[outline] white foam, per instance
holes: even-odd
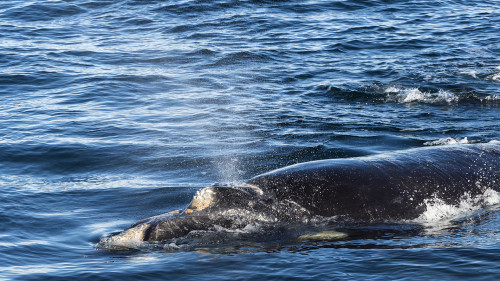
[[[388,87],[385,91],[385,93],[396,93],[401,91],[401,89],[393,86]]]
[[[417,88],[411,88],[407,89],[390,86],[384,91],[387,95],[387,101],[396,101],[402,103],[411,103],[415,102],[432,103],[443,103],[441,102],[450,103],[455,102],[459,100],[458,96],[448,91],[440,90],[438,92],[434,93],[422,91]]]
[[[440,145],[444,145],[463,144],[469,144],[470,142],[467,137],[464,137],[463,139],[448,137],[446,138],[442,138],[437,140],[425,142],[424,145],[429,146]]]
[[[488,95],[485,99],[485,100],[490,101],[499,101],[500,99],[500,94],[492,94]],[[500,74],[497,75],[499,75],[498,80],[500,80]]]
[[[500,81],[500,73],[494,73],[489,75],[488,74],[487,78],[492,80],[495,81]],[[500,66],[497,66],[495,69],[499,71],[500,71]]]
[[[490,76],[491,79],[495,81],[500,81],[500,73],[496,73],[498,74],[494,74]]]
[[[446,137],[448,138],[443,138],[431,141],[428,141],[423,144],[427,146],[445,145],[449,145],[468,144],[474,143],[477,141],[471,141],[466,137],[465,137],[461,139],[460,138]],[[485,143],[497,144],[500,143],[500,141],[498,140],[491,140]]]
[[[475,196],[470,196],[469,194],[465,194],[457,205],[451,205],[438,198],[431,198],[424,201],[427,210],[419,216],[414,222],[425,224],[434,224],[449,221],[471,215],[475,212],[485,207],[500,204],[500,193],[491,189],[486,189],[482,194]]]
[[[477,76],[478,72],[474,70],[473,71],[467,72],[464,74],[468,74],[474,78],[479,78]]]
[[[413,89],[411,89],[403,91],[399,93],[400,97],[399,100],[405,103],[410,102],[420,101],[424,101],[426,98],[426,94],[420,91],[419,89],[415,88]]]

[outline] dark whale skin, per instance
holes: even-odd
[[[367,157],[313,161],[290,166],[257,176],[249,180],[248,184],[257,186],[279,200],[292,200],[314,214],[322,216],[344,216],[356,221],[391,221],[417,218],[425,209],[424,200],[432,198],[440,199],[447,204],[458,204],[463,195],[475,196],[484,193],[488,188],[500,192],[500,143],[464,145],[455,145],[412,149]]]

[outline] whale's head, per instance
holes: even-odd
[[[238,185],[214,185],[206,187],[196,192],[190,204],[183,211],[175,211],[141,220],[122,232],[112,236],[101,239],[99,245],[107,248],[112,247],[120,247],[135,248],[149,242],[166,242],[170,240],[183,237],[191,233],[199,233],[223,229],[228,231],[243,229],[250,225],[260,225],[271,224],[307,214],[306,210],[291,202],[281,200],[278,202],[274,197],[264,193],[258,186],[246,184]]]
[[[259,203],[262,204],[264,200],[263,191],[258,187],[254,185],[244,184],[238,185],[213,185],[197,191],[190,204],[184,211],[185,214],[197,213],[203,211],[207,212],[209,211],[216,212],[233,208],[242,209],[246,209],[254,207]]]

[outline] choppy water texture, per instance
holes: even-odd
[[[368,155],[407,148],[458,142],[487,142],[500,139],[500,1],[192,1],[117,1],[56,0],[50,1],[0,1],[0,279],[37,280],[65,279],[126,280],[197,278],[224,280],[247,279],[459,279],[492,280],[500,275],[500,244],[498,204],[428,226],[383,225],[360,227],[358,234],[336,241],[244,243],[235,249],[195,249],[188,251],[107,251],[94,249],[99,238],[124,228],[138,219],[185,207],[196,190],[210,183],[242,180],[271,169],[310,160]]]

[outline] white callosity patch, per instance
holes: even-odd
[[[424,204],[426,207],[426,211],[419,216],[414,222],[426,224],[452,220],[473,214],[475,212],[485,207],[500,204],[500,193],[491,189],[487,189],[481,194],[476,196],[472,196],[469,194],[465,194],[460,200],[459,204],[453,205],[445,203],[442,199],[436,198],[432,198],[424,200]]]
[[[190,213],[194,211],[199,211],[204,209],[208,207],[212,203],[214,199],[215,191],[213,187],[207,187],[197,191],[190,205],[186,210],[185,213]]]
[[[101,239],[99,243],[101,247],[106,248],[120,247],[129,248],[137,248],[143,246],[143,241],[145,230],[150,224],[141,224],[134,227],[124,231],[119,234],[109,237]]]

